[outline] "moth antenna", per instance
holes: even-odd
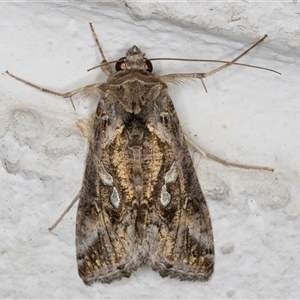
[[[153,58],[149,59],[150,61],[159,60],[179,61],[198,62],[208,62],[221,63],[225,63],[226,65],[220,67],[209,74],[210,75],[223,69],[226,68],[231,65],[237,65],[242,66],[259,69],[276,73],[277,74],[282,75],[281,73],[275,70],[268,68],[252,65],[241,63],[237,63],[236,61],[247,54],[250,51],[260,43],[268,36],[266,35],[258,41],[253,45],[237,57],[232,61],[215,60],[205,59],[195,59],[173,58]],[[90,71],[99,67],[101,67],[107,64],[115,63],[116,62],[120,60],[115,60],[117,61],[103,62],[101,64],[91,68],[87,70]],[[102,52],[100,45],[98,47],[100,52]],[[96,36],[95,39],[98,46],[98,41]],[[95,35],[94,31],[93,34]]]
[[[235,65],[247,67],[252,68],[259,69],[276,73],[277,74],[281,75],[283,74],[273,69],[268,68],[259,66],[241,63],[232,63],[229,61],[220,60],[200,59],[193,59],[173,58],[151,58],[148,60],[152,61],[159,60],[178,61],[197,62],[203,62],[203,63],[207,62],[222,63]],[[88,71],[90,71],[108,64],[116,63],[117,62],[121,60],[114,60],[116,61],[104,62],[100,64],[87,70]]]
[[[273,72],[277,74],[282,75],[281,73],[275,70],[269,68],[253,65],[241,63],[232,63],[229,61],[219,60],[201,59],[191,59],[173,58],[151,58],[150,61],[159,60],[167,60],[178,61],[197,62],[209,62],[222,63],[226,63],[226,64],[230,63],[234,65],[244,66],[247,67],[259,69],[268,71]]]

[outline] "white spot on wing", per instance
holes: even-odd
[[[160,200],[162,205],[165,207],[170,203],[171,199],[171,195],[168,193],[166,185],[170,183],[175,183],[178,177],[177,168],[176,170],[177,164],[178,163],[174,162],[173,163],[170,169],[166,174],[165,179],[165,184],[162,188],[161,194],[161,198]]]
[[[174,161],[170,169],[166,174],[165,178],[165,182],[166,184],[169,183],[175,183],[178,177],[178,174],[176,169],[177,165],[176,161],[175,163]]]
[[[118,208],[120,204],[120,199],[116,188],[114,186],[113,191],[110,197],[110,201],[112,205],[116,208]]]
[[[102,162],[100,164],[100,177],[101,181],[104,185],[111,186],[113,185],[113,178],[107,171],[104,166]]]
[[[99,166],[100,166],[100,178],[102,183],[107,186],[113,186],[113,177],[108,173],[104,166],[102,162],[101,162]],[[120,198],[116,188],[114,187],[113,187],[113,191],[110,197],[110,201],[113,206],[113,207],[117,209],[120,205]]]
[[[171,196],[168,192],[166,188],[166,186],[165,184],[162,188],[161,197],[161,204],[165,207],[169,204],[171,200]]]

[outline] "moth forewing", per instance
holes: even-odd
[[[106,82],[91,85],[66,93],[60,93],[39,87],[8,72],[5,72],[10,76],[39,90],[65,98],[81,93],[98,97],[97,109],[92,118],[92,132],[89,136],[89,149],[82,188],[74,200],[79,199],[76,227],[76,244],[79,275],[88,286],[96,282],[108,283],[131,275],[134,270],[147,263],[163,277],[167,276],[182,280],[207,281],[213,272],[214,256],[213,234],[208,210],[187,146],[174,106],[168,94],[168,83],[194,78],[202,79],[233,64],[266,37],[263,38],[243,53],[231,61],[227,62],[222,61],[222,66],[207,73],[172,74],[160,76],[151,75],[152,67],[151,62],[146,59],[138,47],[134,46],[128,50],[126,57],[117,60],[116,68],[117,72],[113,73],[105,58],[91,23],[90,26],[104,63],[100,66],[108,78]]]

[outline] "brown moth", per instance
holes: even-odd
[[[74,200],[80,199],[78,209],[76,225],[76,244],[79,275],[88,286],[96,282],[108,283],[126,277],[143,265],[148,264],[163,277],[167,276],[181,280],[198,281],[207,281],[213,272],[214,260],[214,247],[212,227],[208,210],[174,106],[168,94],[168,83],[193,78],[202,79],[233,64],[263,40],[266,36],[235,59],[229,62],[219,61],[225,64],[209,73],[175,74],[160,76],[151,75],[152,65],[136,45],[129,49],[125,57],[117,61],[115,74],[111,69],[105,58],[91,24],[90,24],[95,39],[103,59],[102,70],[109,76],[105,83],[94,84],[68,93],[62,94],[39,87],[7,72],[12,77],[42,91],[66,98],[78,93],[97,95],[99,101],[93,119],[92,135],[90,140],[83,185],[78,195]]]
[[[184,280],[207,280],[213,271],[214,251],[212,227],[206,203],[198,181],[180,124],[172,102],[168,95],[166,83],[158,77],[151,74],[149,63],[138,47],[134,46],[127,52],[126,58],[117,67],[117,72],[109,77],[106,83],[99,85],[100,100],[94,118],[93,137],[90,143],[83,186],[81,191],[77,217],[76,238],[79,273],[87,285],[97,281],[108,283],[114,280],[129,277],[131,273],[146,262],[163,277],[168,276]]]

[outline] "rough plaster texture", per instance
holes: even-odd
[[[1,79],[0,90],[0,172],[1,202],[0,219],[0,298],[65,298],[117,298],[121,299],[164,298],[235,298],[298,298],[300,294],[299,280],[300,276],[299,237],[300,152],[299,51],[300,7],[297,2],[193,2],[94,2],[11,2],[0,2]],[[170,92],[185,132],[207,151],[233,162],[275,167],[275,173],[228,168],[195,154],[195,163],[209,208],[214,230],[216,257],[215,272],[208,283],[179,282],[173,279],[163,279],[148,267],[143,267],[127,279],[108,285],[97,284],[87,288],[78,276],[75,254],[75,206],[51,235],[47,230],[80,189],[83,173],[87,142],[76,125],[76,120],[89,117],[96,103],[87,99],[75,99],[76,113],[68,101],[40,92],[18,82],[4,74],[5,69],[44,87],[64,92],[106,79],[99,69],[88,73],[87,69],[99,63],[100,58],[89,28],[88,22],[93,23],[108,59],[112,60],[124,56],[125,51],[135,43],[150,57],[173,57],[223,59],[232,59],[265,34],[269,35],[266,41],[243,58],[243,62],[268,67],[282,72],[282,77],[273,73],[241,67],[232,67],[206,79],[208,94],[197,81],[170,87]],[[158,61],[154,63],[155,74],[180,72],[203,72],[212,69],[216,65]]]

